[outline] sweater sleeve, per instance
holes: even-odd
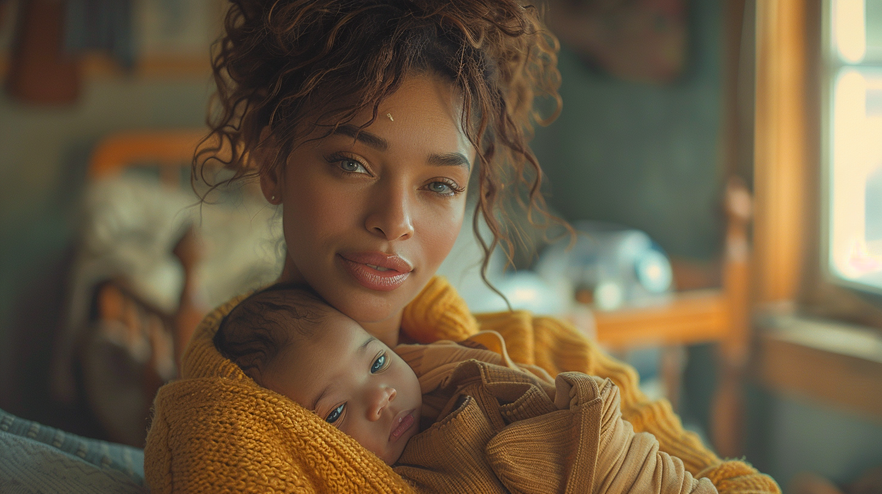
[[[657,439],[651,434],[644,432],[635,432],[629,422],[622,420],[618,388],[608,379],[598,382],[599,378],[594,378],[602,402],[600,430],[600,442],[602,453],[598,455],[596,492],[657,492],[709,494],[718,492],[708,478],[697,479],[686,470],[681,460],[659,450]],[[576,383],[582,374],[563,373],[558,376],[558,395],[560,395],[561,381]]]
[[[724,461],[702,443],[697,435],[684,429],[680,420],[667,400],[650,401],[639,388],[638,373],[630,366],[613,358],[602,351],[595,341],[589,340],[571,325],[555,318],[534,317],[524,311],[507,317],[497,314],[478,317],[481,328],[495,330],[505,338],[511,357],[517,362],[536,365],[543,368],[553,376],[566,371],[576,371],[610,379],[620,390],[622,418],[630,422],[636,432],[650,432],[658,441],[660,450],[683,461],[686,470],[696,477],[708,477],[721,493],[780,493],[780,489],[773,479],[741,461]]]

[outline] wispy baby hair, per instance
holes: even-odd
[[[213,339],[214,345],[222,355],[236,364],[260,385],[267,369],[283,349],[297,341],[313,337],[330,310],[329,306],[308,287],[283,282],[254,293],[238,304],[222,321]]]
[[[304,137],[318,130],[321,137],[331,135],[338,126],[350,123],[357,113],[368,110],[376,120],[380,103],[396,91],[408,74],[428,73],[446,78],[463,98],[462,128],[477,151],[477,205],[474,215],[475,234],[482,216],[494,237],[489,243],[477,235],[485,254],[483,273],[486,269],[490,252],[501,242],[510,257],[513,247],[501,201],[509,194],[525,207],[532,224],[534,211],[549,219],[540,191],[541,168],[527,144],[535,123],[546,124],[556,117],[560,109],[556,38],[543,28],[538,7],[511,0],[233,0],[225,19],[225,33],[214,46],[212,62],[217,91],[209,118],[210,133],[196,152],[194,178],[205,180],[204,165],[217,160],[235,172],[231,181],[280,168]],[[550,101],[545,117],[533,109],[537,99]]]

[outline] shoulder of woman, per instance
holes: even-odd
[[[181,365],[181,377],[186,378],[217,376],[224,376],[239,379],[245,377],[244,373],[234,364],[219,353],[214,345],[213,339],[218,330],[223,319],[237,305],[252,293],[248,292],[233,298],[208,313],[197,327],[183,355]]]
[[[477,322],[463,299],[444,277],[434,276],[413,301],[405,307],[401,325],[404,334],[415,341],[421,343],[429,343],[441,340],[461,341],[479,331]]]
[[[516,362],[524,364],[538,365],[555,374],[562,370],[582,370],[581,368],[559,369],[550,362],[558,360],[558,356],[561,352],[583,354],[587,355],[593,350],[593,346],[588,339],[571,324],[558,318],[543,316],[536,316],[527,311],[506,311],[494,313],[475,315],[481,330],[491,330],[500,334],[504,340],[510,356]]]

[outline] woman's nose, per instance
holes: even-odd
[[[368,420],[375,421],[381,417],[383,412],[396,397],[398,392],[393,388],[388,386],[383,386],[378,388],[377,388],[370,399],[370,405],[368,408]]]
[[[372,233],[388,240],[406,239],[411,237],[414,232],[411,201],[413,200],[405,186],[392,185],[376,192],[383,195],[375,198],[373,206],[365,220],[365,227]]]

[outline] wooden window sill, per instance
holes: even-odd
[[[823,401],[855,411],[882,417],[882,334],[877,330],[831,321],[794,316],[776,316],[764,321],[758,329],[758,346],[754,368],[761,383],[770,389],[784,393],[799,395],[815,400]]]

